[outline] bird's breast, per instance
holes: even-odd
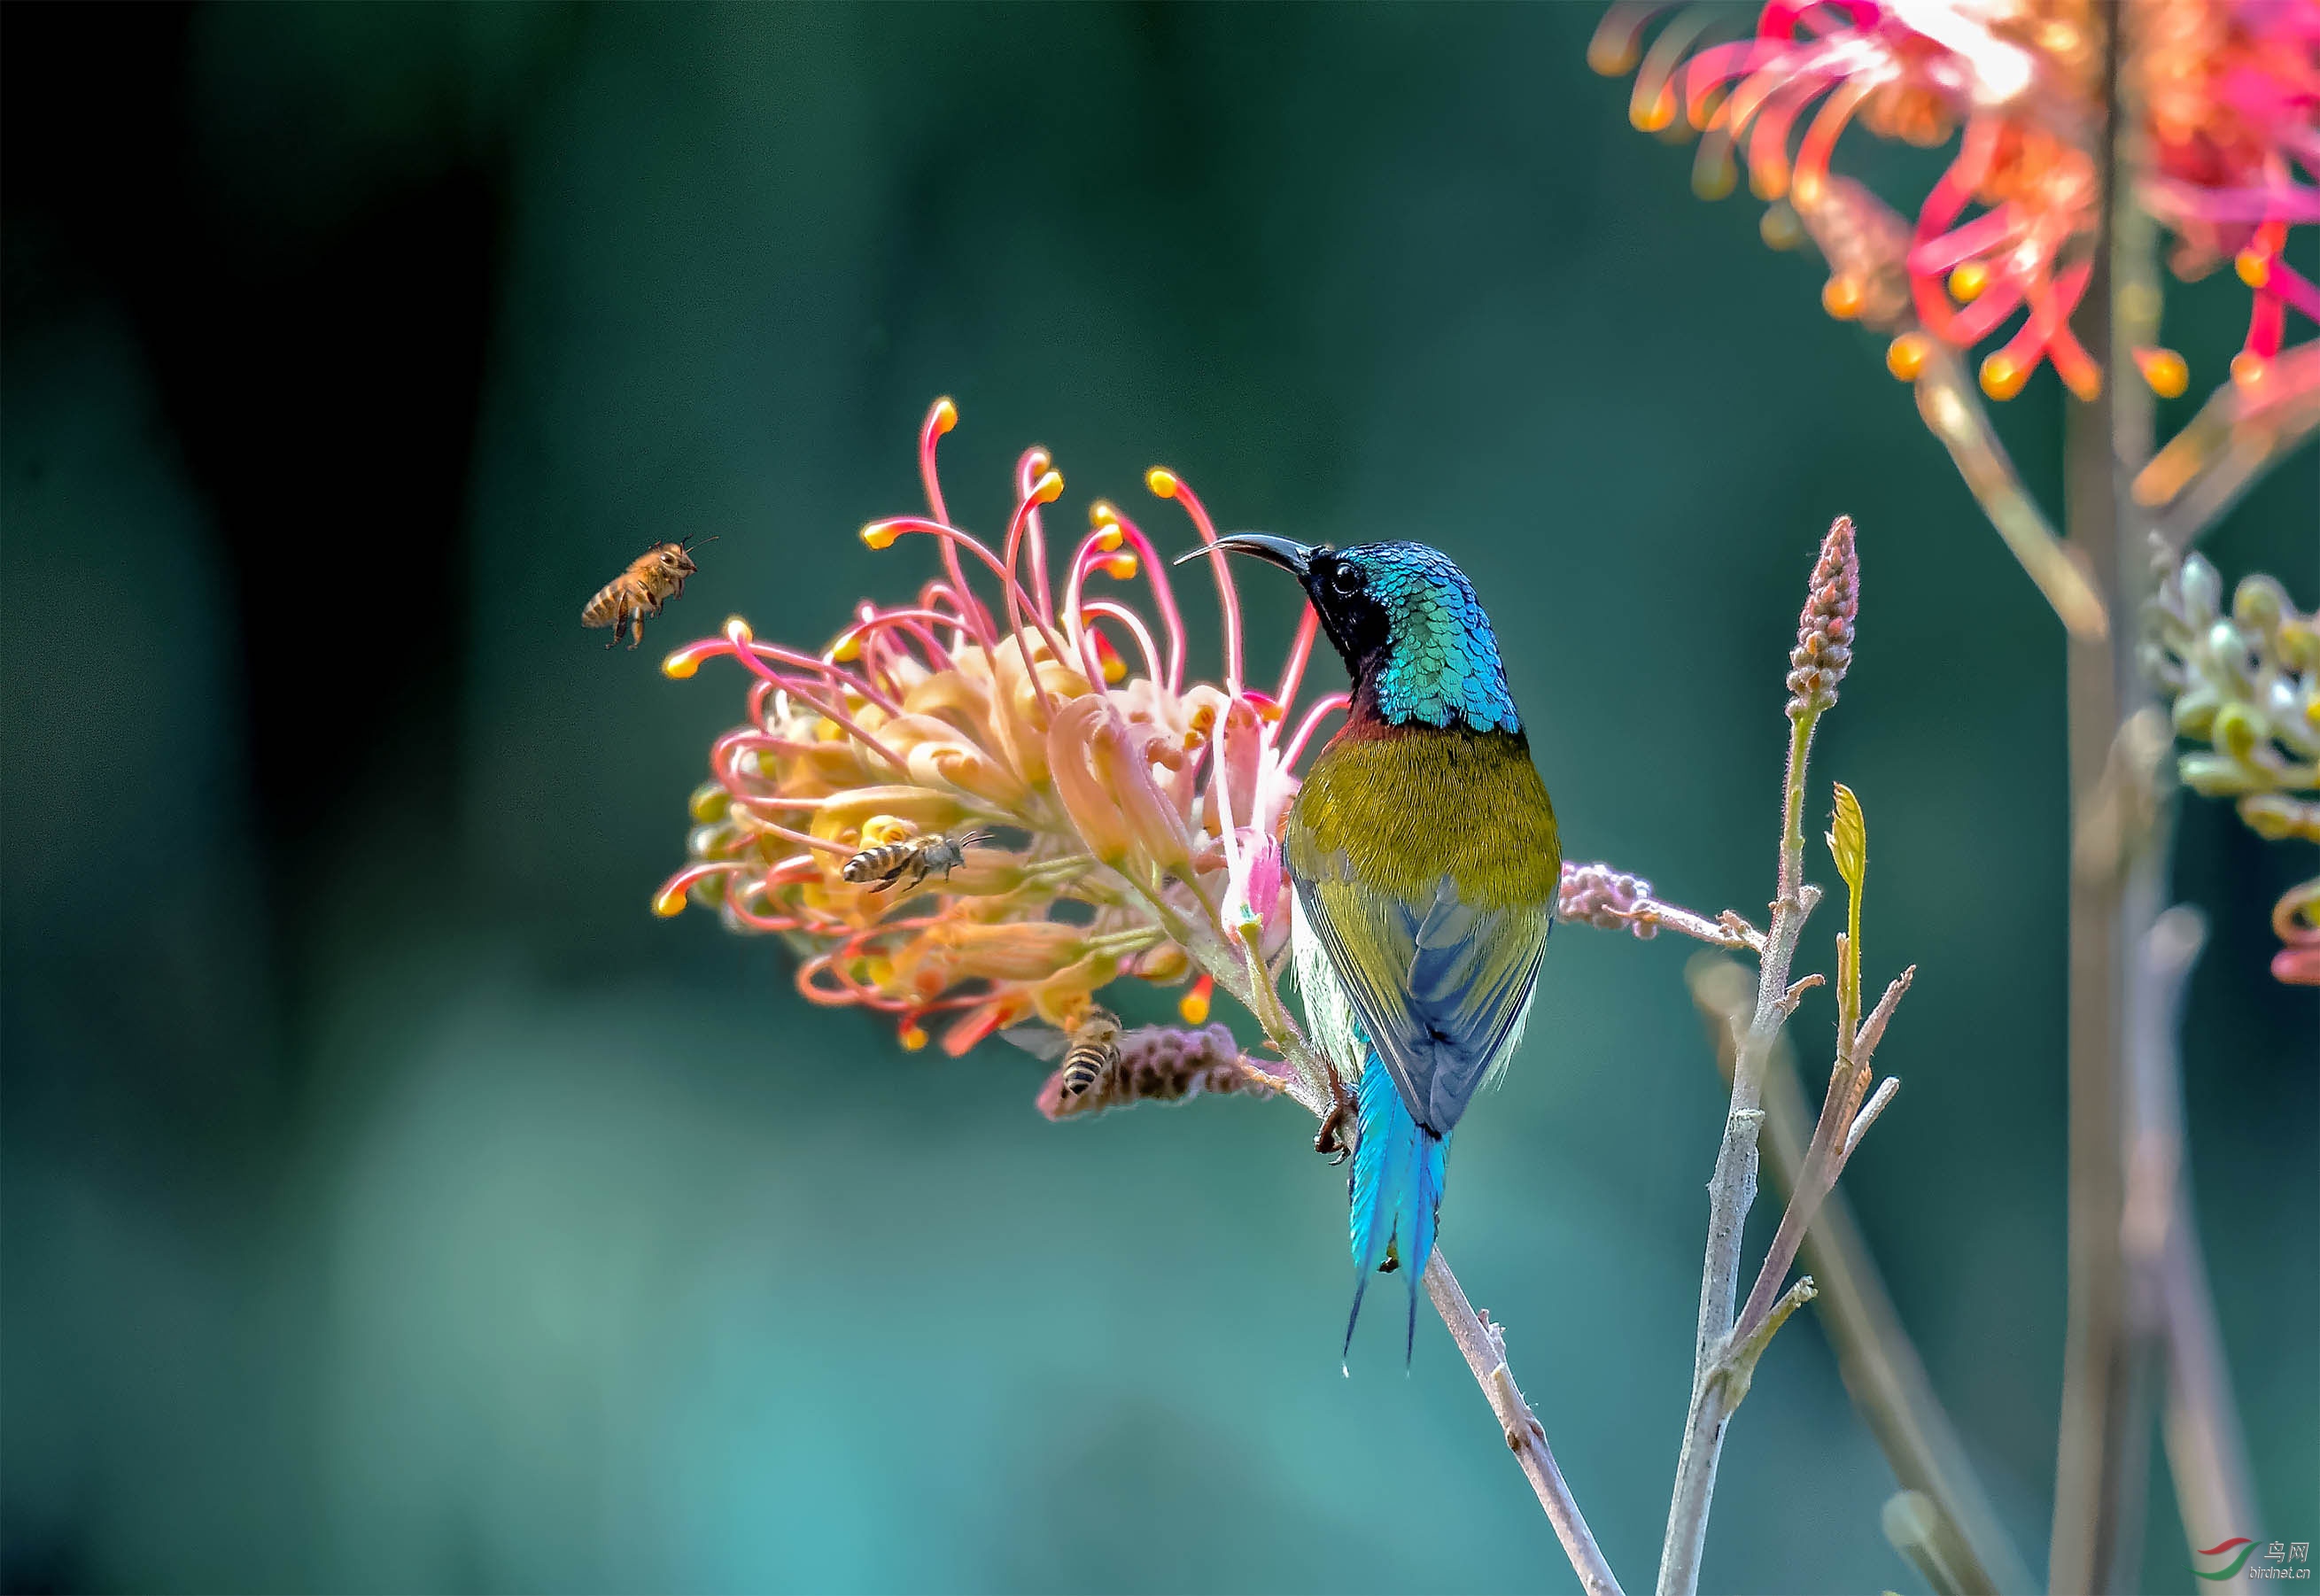
[[[1289,817],[1285,852],[1291,870],[1309,881],[1340,874],[1415,902],[1426,902],[1446,874],[1466,902],[1483,911],[1553,902],[1561,874],[1559,839],[1551,801],[1531,759],[1526,738],[1520,733],[1370,725],[1335,739],[1313,763]]]

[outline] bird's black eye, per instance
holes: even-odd
[[[1340,596],[1350,596],[1359,592],[1364,583],[1359,569],[1349,563],[1340,563],[1334,567],[1327,580],[1332,592]]]

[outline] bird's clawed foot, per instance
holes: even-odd
[[[1345,1162],[1354,1150],[1354,1145],[1346,1133],[1348,1124],[1356,1121],[1355,1100],[1332,1071],[1331,1082],[1332,1103],[1323,1119],[1314,1142],[1315,1152],[1329,1157],[1333,1167]]]

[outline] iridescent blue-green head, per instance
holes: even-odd
[[[1351,675],[1355,717],[1372,716],[1384,723],[1517,732],[1521,729],[1491,626],[1468,578],[1446,556],[1427,545],[1406,541],[1374,542],[1338,549],[1328,545],[1310,547],[1267,534],[1243,532],[1219,539],[1216,548],[1264,559],[1297,576]]]

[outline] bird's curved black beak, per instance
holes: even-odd
[[[1285,538],[1256,532],[1237,532],[1219,537],[1214,544],[1195,549],[1177,558],[1173,563],[1180,567],[1213,550],[1249,555],[1290,571],[1302,582],[1309,575],[1313,549]]]

